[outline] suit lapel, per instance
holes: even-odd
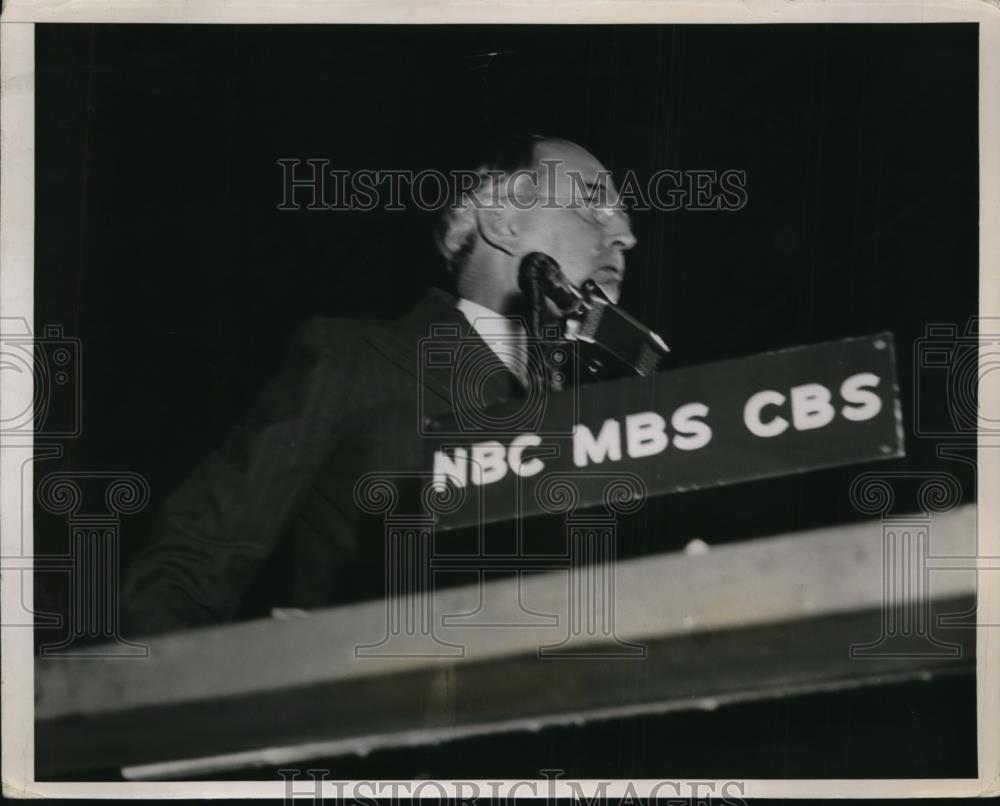
[[[459,408],[482,408],[515,396],[521,385],[495,353],[477,334],[462,313],[455,306],[455,299],[439,289],[431,289],[421,302],[408,314],[385,331],[366,336],[368,343],[381,354],[415,379],[444,404],[442,412]]]

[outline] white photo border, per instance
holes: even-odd
[[[493,23],[667,24],[916,23],[970,22],[979,24],[980,318],[1000,317],[1000,3],[989,0],[934,0],[927,2],[812,0],[722,0],[706,3],[659,0],[555,0],[518,3],[488,0],[473,3],[416,1],[220,0],[183,1],[69,0],[58,2],[7,1],[0,22],[0,317],[22,317],[33,329],[34,247],[34,23],[372,23],[376,24]],[[14,626],[0,630],[0,676],[2,680],[2,792],[8,797],[284,797],[285,781],[149,782],[35,782],[34,777],[34,656],[32,629]],[[977,681],[978,779],[800,780],[744,780],[741,795],[746,798],[927,797],[1000,794],[1000,642],[994,625],[1000,625],[1000,580],[994,572],[978,574]],[[0,549],[3,557],[32,555],[31,505],[22,516],[22,504],[32,489],[30,436],[0,444]],[[1000,497],[988,493],[1000,489],[1000,458],[980,433],[977,503],[979,557],[1000,558]],[[0,604],[7,613],[33,601],[32,574],[6,568],[0,581]],[[598,791],[599,780],[537,781],[543,797],[589,796]],[[648,796],[656,780],[619,781],[605,789],[607,796]],[[323,796],[371,796],[371,792],[354,791],[357,781],[341,788],[326,780]],[[516,782],[473,781],[483,791],[505,796]],[[6,415],[11,399],[23,399],[24,387],[0,397],[0,420]],[[8,389],[33,383],[29,373],[8,382]],[[438,781],[449,796],[463,796],[452,781]],[[394,782],[404,797],[420,782]],[[429,795],[439,799],[441,790],[433,787]]]

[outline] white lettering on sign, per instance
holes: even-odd
[[[433,486],[439,489],[449,481],[459,488],[463,488],[467,485],[468,471],[468,453],[466,448],[455,448],[454,458],[441,450],[435,451],[433,459]]]
[[[786,393],[772,389],[759,390],[747,400],[743,408],[743,421],[750,433],[762,438],[777,437],[791,428],[799,432],[821,429],[833,422],[838,415],[851,422],[870,420],[882,411],[884,401],[873,391],[881,382],[880,377],[868,371],[849,376],[841,383],[836,394],[823,384],[805,383],[790,387]],[[672,446],[681,451],[693,451],[705,447],[713,439],[713,431],[707,421],[709,406],[699,401],[679,406],[668,419],[657,411],[644,411],[626,415],[623,419],[607,418],[594,433],[587,425],[577,424],[572,433],[573,464],[577,467],[621,461],[625,454],[632,460],[655,456]],[[467,447],[456,447],[449,453],[442,449],[434,452],[433,465],[434,485],[454,484],[459,487],[488,485],[504,479],[508,473],[524,478],[539,475],[546,467],[543,457],[560,454],[539,452],[544,443],[540,436],[530,433],[516,436],[508,444],[495,440],[486,440]],[[536,453],[525,458],[526,450]]]
[[[788,399],[780,392],[773,390],[763,390],[752,395],[744,405],[744,422],[748,430],[757,436],[766,438],[780,435],[789,427],[789,421],[779,413],[764,412],[765,406],[784,407],[789,404],[792,425],[797,432],[825,427],[835,419],[837,412],[831,391],[822,384],[809,383],[791,387]],[[850,376],[839,386],[839,396],[846,404],[839,409],[841,416],[853,422],[861,422],[875,417],[882,410],[882,399],[870,389],[879,386],[880,379],[876,374],[865,372]]]
[[[880,382],[880,378],[872,373],[865,372],[851,376],[844,381],[840,388],[840,396],[849,404],[854,404],[854,406],[845,405],[841,410],[842,416],[849,420],[857,422],[873,418],[881,411],[882,405],[881,398],[873,392],[867,390],[866,387],[876,387]]]
[[[831,393],[826,387],[815,383],[811,383],[793,387],[791,391],[791,406],[794,429],[801,431],[825,427],[835,418],[835,410],[830,403]]]
[[[470,481],[478,487],[501,480],[509,470],[520,477],[530,477],[544,470],[544,462],[538,457],[524,459],[523,453],[526,449],[540,446],[543,442],[537,434],[523,434],[514,438],[508,448],[498,441],[490,440],[471,445],[471,452],[463,447],[455,448],[452,456],[442,450],[435,451],[433,458],[433,487],[440,489],[449,482],[460,488],[465,488]]]
[[[575,466],[579,467],[611,461],[620,461],[623,455],[622,424],[610,417],[602,425],[596,437],[590,429],[583,425],[576,425],[573,434],[573,457]],[[652,410],[628,415],[624,419],[624,451],[629,458],[637,459],[656,455],[666,450],[671,441],[667,428],[667,420],[660,414]],[[674,433],[673,444],[681,450],[690,451],[704,447],[711,441],[712,431],[707,423],[699,419],[708,416],[709,406],[696,402],[680,406],[670,418],[670,426]]]
[[[573,452],[574,464],[578,467],[586,466],[588,462],[600,463],[610,458],[613,462],[621,459],[621,450],[620,427],[618,421],[612,418],[604,421],[597,437],[584,425],[575,426],[573,432]]]
[[[544,468],[544,463],[537,457],[524,461],[522,457],[523,450],[528,447],[536,447],[541,445],[541,438],[536,434],[518,435],[512,442],[508,452],[508,463],[511,470],[517,475],[524,477],[534,476]]]
[[[681,406],[676,410],[671,418],[671,426],[675,433],[673,444],[676,448],[683,450],[695,450],[703,447],[709,443],[712,436],[712,432],[708,424],[694,418],[707,417],[709,410],[707,405],[695,402]]]
[[[758,437],[770,437],[780,435],[788,426],[789,422],[779,415],[772,418],[767,422],[762,421],[762,409],[767,405],[780,406],[785,403],[785,397],[776,391],[770,390],[764,390],[753,395],[746,403],[744,409],[744,422],[749,431]]]
[[[654,412],[648,411],[632,415],[628,415],[625,420],[626,428],[627,454],[632,458],[640,458],[657,454],[665,450],[668,444],[668,438],[665,432],[666,422],[663,417]]]
[[[471,467],[471,479],[474,485],[480,486],[498,481],[506,475],[508,467],[506,461],[506,452],[503,444],[498,441],[492,440],[479,443],[472,446],[470,459]]]

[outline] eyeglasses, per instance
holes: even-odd
[[[626,228],[631,229],[631,219],[625,206],[619,203],[615,204],[601,203],[593,199],[573,199],[557,198],[556,201],[566,201],[570,203],[564,209],[569,209],[603,229],[612,229],[618,220]]]
[[[572,208],[578,209],[581,214],[591,219],[600,226],[607,229],[619,218],[622,220],[626,227],[631,228],[631,218],[625,206],[621,204],[613,205],[602,205],[595,204],[591,205],[587,205],[581,208]]]
[[[545,202],[541,209],[566,209],[571,210],[590,222],[604,229],[611,229],[616,221],[620,219],[629,230],[631,227],[631,219],[625,205],[620,203],[614,204],[603,203],[591,197],[583,197],[575,196],[571,197],[559,196],[535,195],[534,200]],[[558,202],[558,204],[547,204],[550,202]]]

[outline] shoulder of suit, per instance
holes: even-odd
[[[348,349],[364,351],[365,347],[388,341],[407,345],[429,333],[432,325],[436,323],[451,323],[465,320],[464,316],[456,311],[456,298],[436,287],[430,289],[409,313],[398,319],[356,319],[313,317],[303,322],[296,333],[295,339],[299,346],[309,351],[332,356],[340,356]]]
[[[331,356],[341,356],[365,347],[368,338],[386,333],[391,324],[389,320],[328,318],[323,317],[313,317],[300,324],[293,339],[299,347],[312,354]]]

